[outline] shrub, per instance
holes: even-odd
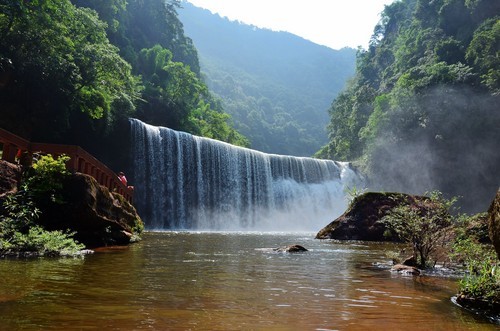
[[[404,204],[400,204],[393,208],[381,221],[386,225],[388,234],[394,234],[401,240],[410,246],[415,260],[420,268],[426,268],[431,266],[430,263],[431,256],[436,253],[439,249],[446,245],[449,233],[448,228],[452,223],[452,217],[449,210],[456,201],[456,197],[449,200],[443,198],[442,194],[436,191],[431,193],[428,199],[417,201],[412,205]],[[438,261],[434,260],[434,264]]]
[[[74,233],[59,231],[61,230],[52,231],[48,231],[39,226],[36,226],[29,229],[28,233],[24,234],[19,232],[15,232],[12,243],[16,251],[23,252],[35,252],[39,255],[46,256],[71,255],[76,255],[81,250],[85,248],[85,246],[76,242],[72,237]]]
[[[459,283],[459,293],[470,298],[477,298],[486,301],[500,303],[500,271],[498,267],[495,251],[491,250],[489,251],[485,251],[482,258],[477,260],[470,260],[467,266],[468,271],[464,278]]]
[[[42,156],[33,166],[33,168],[27,175],[21,191],[14,195],[8,196],[3,203],[3,215],[0,215],[0,255],[24,252],[31,252],[40,255],[74,255],[85,247],[78,243],[72,238],[74,233],[59,231],[47,231],[37,223],[41,211],[37,208],[35,201],[47,196],[54,202],[61,201],[57,194],[58,190],[62,187],[62,178],[68,174],[64,163],[69,159],[64,156],[54,159],[51,155]]]
[[[23,186],[24,190],[37,199],[44,199],[49,198],[52,202],[59,203],[63,202],[63,199],[58,192],[60,192],[63,187],[63,179],[70,174],[69,173],[66,168],[66,162],[70,159],[67,155],[62,155],[55,159],[52,155],[48,154],[40,157],[33,165],[26,175]]]
[[[484,235],[481,231],[470,232],[470,224],[476,222],[476,216],[470,217],[462,216],[458,222],[456,230],[456,236],[451,256],[453,260],[464,265],[467,271],[465,276],[459,283],[459,291],[460,295],[470,299],[486,302],[490,305],[500,305],[500,271],[498,267],[498,261],[494,247],[490,244],[483,244],[479,242]]]

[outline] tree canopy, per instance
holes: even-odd
[[[229,115],[225,114],[220,104],[210,93],[200,77],[197,53],[190,39],[184,35],[183,27],[177,16],[178,1],[107,0],[103,1],[81,0],[40,0],[26,1],[0,0],[0,107],[2,111],[0,125],[30,139],[83,144],[92,140],[94,146],[99,145],[98,140],[114,130],[117,122],[132,116],[141,118],[151,124],[165,126],[246,146],[246,140],[231,127]],[[157,62],[152,68],[150,61]]]
[[[118,116],[131,114],[135,108],[134,104],[139,95],[138,79],[132,75],[130,65],[120,57],[117,47],[111,44],[106,36],[105,23],[99,20],[95,12],[85,8],[76,8],[68,1],[48,1],[1,1],[0,24],[2,35],[0,42],[0,54],[3,76],[9,79],[0,90],[0,101],[2,108],[2,124],[8,127],[13,127],[28,137],[32,136],[44,138],[59,136],[71,128],[71,120],[80,113],[84,113],[91,119],[103,119],[110,123]]]

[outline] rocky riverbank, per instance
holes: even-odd
[[[35,214],[37,220],[29,226],[36,226],[47,231],[60,231],[64,233],[72,233],[75,240],[87,248],[115,245],[126,245],[137,240],[144,227],[142,221],[134,207],[119,194],[115,192],[111,192],[106,187],[99,185],[93,177],[79,173],[68,173],[53,177],[40,186],[48,192],[40,191],[40,187],[30,192],[25,183],[27,177],[25,168],[24,174],[21,166],[0,160],[0,214],[2,221],[23,216],[18,214],[26,210]],[[19,255],[20,252],[13,251],[0,247],[0,251],[12,255]],[[4,202],[9,199],[14,206],[5,207]],[[32,206],[28,210],[22,204],[27,202]],[[29,229],[24,228],[20,233],[27,234]],[[12,197],[20,197],[13,203]],[[51,181],[57,180],[57,186]],[[16,210],[13,216],[12,207]]]
[[[355,240],[370,241],[400,241],[407,244],[406,254],[413,250],[413,257],[401,262],[402,256],[395,252],[393,271],[413,275],[421,275],[422,271],[414,267],[429,268],[425,270],[424,275],[433,275],[432,270],[437,270],[430,264],[418,262],[423,251],[430,262],[450,265],[452,270],[460,270],[464,275],[459,287],[459,292],[454,300],[459,305],[483,314],[496,321],[500,319],[500,272],[498,271],[500,254],[500,189],[487,212],[471,216],[451,214],[443,211],[441,201],[447,206],[446,200],[435,200],[431,197],[417,196],[399,193],[385,193],[371,192],[360,195],[353,200],[345,213],[320,230],[316,236],[317,239]],[[387,217],[394,219],[400,217],[396,224],[396,234]]]

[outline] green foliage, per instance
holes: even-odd
[[[14,250],[20,252],[36,252],[38,255],[43,256],[75,255],[80,251],[85,248],[85,246],[76,242],[72,237],[75,233],[74,232],[50,231],[45,230],[39,226],[35,226],[30,228],[26,234],[18,232],[15,232],[13,237],[6,247],[9,250]]]
[[[79,251],[83,249],[84,245],[79,244],[71,237],[75,234],[62,231],[47,231],[35,223],[41,213],[28,195],[23,192],[16,195],[8,196],[2,206],[5,211],[3,216],[0,216],[0,255],[11,254],[15,254],[21,252],[35,253],[43,256],[74,255]]]
[[[459,283],[459,293],[469,298],[484,300],[492,304],[493,302],[500,303],[500,275],[498,261],[494,247],[490,244],[481,244],[479,241],[484,234],[480,233],[472,233],[467,230],[475,221],[473,217],[462,216],[459,220],[456,229],[456,237],[453,244],[451,258],[456,262],[461,263],[466,267],[467,273]]]
[[[16,231],[26,232],[31,227],[35,225],[40,214],[40,210],[35,205],[33,201],[24,194],[19,194],[15,195],[8,195],[3,203],[4,215],[0,224],[0,232],[3,239],[12,237]]]
[[[500,16],[486,20],[475,32],[472,40],[468,47],[466,54],[466,58],[477,70],[482,80],[481,82],[490,89],[493,93],[498,94],[500,93],[500,72],[498,69],[500,66]]]
[[[374,101],[374,110],[370,115],[366,124],[366,126],[359,130],[359,134],[360,140],[365,143],[366,146],[373,144],[380,133],[379,131],[384,125],[384,121],[386,121],[386,115],[391,106],[391,98],[388,94],[383,94],[376,97]]]
[[[430,267],[430,260],[437,251],[447,243],[448,239],[449,231],[448,227],[452,224],[452,217],[449,210],[456,201],[456,197],[449,200],[444,198],[440,192],[432,192],[427,200],[417,201],[413,205],[405,204],[401,204],[392,209],[382,220],[389,231],[397,236],[411,248],[413,252],[413,256],[419,267],[424,268]],[[434,263],[438,262],[435,258]]]
[[[177,10],[180,6],[180,0],[152,0],[148,1],[138,0],[128,0],[126,10],[120,19],[121,25],[120,35],[116,37],[116,44],[129,62],[134,65],[137,58],[137,54],[143,49],[152,47],[158,45],[171,51],[173,55],[172,61],[181,62],[188,66],[198,77],[200,72],[197,52],[191,39],[184,34],[183,24],[178,17]]]
[[[354,186],[348,187],[347,186],[345,190],[349,198],[349,203],[351,203],[355,201],[360,195],[364,194],[367,190],[366,188],[361,188],[363,189],[358,188],[356,185],[352,185]]]
[[[457,219],[456,230],[456,234],[450,255],[452,260],[465,266],[467,273],[459,283],[459,293],[469,298],[484,300],[491,303],[495,302],[500,304],[500,274],[498,271],[498,260],[493,245],[489,244],[484,244],[480,242],[485,235],[486,227],[477,225],[482,223],[481,218],[487,219],[487,215],[479,215],[471,217],[463,215]]]
[[[141,106],[137,114],[139,118],[149,123],[160,126],[166,126],[178,130],[183,130],[195,134],[247,147],[248,142],[237,132],[229,126],[230,116],[221,110],[208,91],[206,86],[189,67],[182,63],[172,61],[173,57],[171,52],[158,44],[149,49],[144,49],[139,53],[137,69],[143,74],[146,87],[142,97],[148,102]]]
[[[121,130],[119,124],[126,123],[127,117],[138,116],[152,124],[163,125],[197,134],[208,132],[209,136],[229,142],[245,144],[245,139],[231,127],[230,120],[209,93],[205,84],[201,81],[197,53],[191,40],[184,35],[182,24],[176,15],[181,1],[104,0],[100,1],[80,0],[44,1],[0,1],[0,76],[0,107],[2,111],[0,125],[33,140],[78,144],[95,154],[109,155],[107,139]]]
[[[67,155],[62,155],[55,159],[50,155],[42,155],[33,165],[31,171],[29,171],[23,185],[26,192],[37,199],[49,198],[53,202],[60,203],[64,200],[59,194],[63,186],[63,181],[65,177],[69,175],[69,173],[66,168],[66,162],[70,159]]]
[[[469,272],[459,283],[459,291],[461,295],[464,295],[469,298],[475,298],[483,300],[492,304],[493,302],[500,303],[500,277],[499,266],[495,255],[491,250],[489,255],[483,255],[480,259],[469,265]]]
[[[69,0],[57,1],[49,1],[11,2],[3,5],[10,9],[0,14],[0,30],[4,31],[0,40],[0,56],[11,60],[16,83],[9,83],[6,88],[0,89],[0,105],[10,115],[3,119],[3,127],[14,127],[19,131],[36,132],[41,136],[57,136],[69,130],[76,114],[83,112],[91,119],[105,119],[110,124],[121,114],[130,114],[134,109],[134,102],[138,96],[137,80],[131,75],[131,67],[118,54],[118,49],[108,41],[105,29],[106,24],[99,20],[95,12],[88,9],[74,7]],[[120,108],[114,107],[118,103]]]
[[[107,23],[107,28],[108,34],[118,33],[117,32],[119,28],[120,24],[119,20],[126,8],[127,0],[103,0],[99,1],[89,0],[72,0],[72,3],[79,7],[86,7],[91,8],[95,10],[99,13],[99,19]]]

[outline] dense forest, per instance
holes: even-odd
[[[208,90],[201,78],[197,52],[191,40],[185,34],[177,13],[180,4],[179,0],[126,0],[40,0],[26,1],[0,0],[0,127],[10,130],[26,138],[37,141],[79,144],[105,159],[112,146],[105,143],[120,139],[123,130],[118,128],[130,117],[135,117],[154,125],[160,125],[236,144],[247,145],[247,140],[231,127],[229,115],[223,112],[221,104]]]
[[[357,54],[356,77],[334,101],[330,110],[329,142],[316,156],[342,160],[357,160],[371,178],[373,186],[383,189],[422,193],[428,190],[438,189],[453,195],[464,196],[463,205],[469,210],[485,210],[500,183],[500,53],[500,0],[400,0],[386,7],[370,41],[370,48]]]
[[[348,48],[336,50],[321,46],[287,32],[278,32],[260,28],[224,18],[183,1],[179,14],[187,35],[191,37],[199,53],[201,69],[207,84],[213,92],[221,98],[225,111],[231,114],[237,129],[250,140],[252,148],[266,152],[304,156],[310,156],[327,142],[326,124],[328,120],[328,109],[333,99],[341,91],[347,80],[354,74],[356,50]]]

